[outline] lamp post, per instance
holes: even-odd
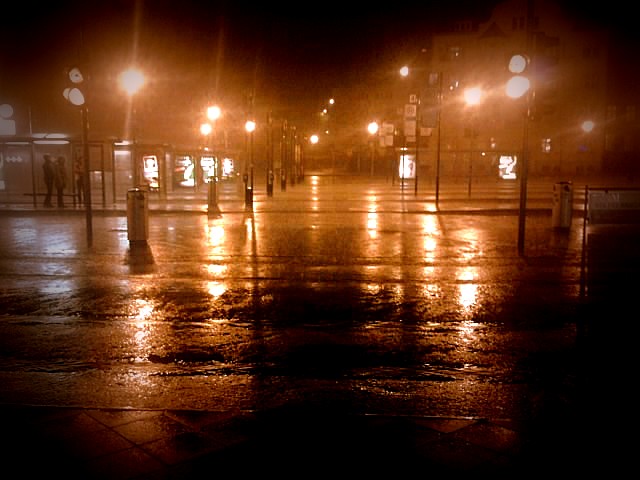
[[[92,217],[92,206],[90,176],[89,153],[89,145],[88,141],[89,129],[88,109],[85,100],[85,96],[82,90],[77,86],[84,82],[84,76],[79,68],[75,67],[68,70],[68,78],[74,86],[65,88],[63,95],[71,104],[80,107],[82,128],[83,160],[83,196],[85,204],[86,220],[86,233],[88,246],[91,247],[93,240]]]
[[[247,120],[245,124],[245,129],[249,136],[249,178],[246,186],[245,197],[245,208],[252,208],[253,204],[254,171],[254,159],[253,157],[254,153],[253,138],[256,125],[255,121],[251,120]]]
[[[442,99],[442,72],[436,73],[438,85],[437,87],[436,112],[437,138],[436,155],[436,165],[435,188],[435,206],[437,210],[439,206],[440,174],[441,152],[441,121]]]
[[[275,176],[274,173],[274,159],[273,140],[274,142],[273,133],[273,119],[271,111],[267,112],[267,117],[266,154],[266,190],[268,198],[273,196]]]
[[[208,176],[209,186],[209,201],[208,205],[210,213],[219,213],[217,184],[219,172],[218,156],[213,151],[212,156],[213,164],[208,168],[213,168],[213,175],[209,174]],[[220,107],[217,105],[212,105],[207,108],[207,117],[210,122],[202,125],[210,125],[204,129],[209,131],[203,135],[205,135],[207,149],[210,149],[210,136],[213,132],[215,136],[215,127],[216,123],[222,114]]]
[[[132,134],[132,155],[134,178],[134,183],[136,186],[139,182],[139,175],[137,162],[136,129],[135,120],[136,122],[136,112],[134,104],[134,97],[139,90],[141,89],[145,82],[144,74],[139,70],[133,67],[121,72],[119,79],[121,88],[125,91],[129,98],[130,127]]]
[[[324,133],[327,138],[331,157],[332,182],[335,182],[336,172],[336,163],[335,140],[335,136],[333,131],[333,127],[335,123],[334,119],[332,117],[330,109],[335,105],[335,98],[328,98],[327,105],[322,110],[321,117],[326,119],[324,127]]]
[[[368,124],[367,129],[370,136],[370,173],[372,177],[374,173],[375,148],[375,136],[379,130],[379,126],[378,122],[373,121]]]
[[[467,105],[472,108],[470,123],[470,150],[469,157],[468,180],[468,196],[471,196],[472,181],[473,151],[475,144],[474,140],[476,133],[476,121],[474,117],[475,111],[475,107],[481,102],[483,94],[481,87],[471,87],[465,89],[463,93],[464,99]]]

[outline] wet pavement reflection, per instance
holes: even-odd
[[[211,218],[201,211],[168,211],[150,214],[148,244],[132,246],[127,239],[127,216],[97,214],[94,218],[94,243],[87,248],[83,215],[0,216],[5,246],[0,254],[2,285],[0,297],[0,402],[13,403],[81,406],[226,410],[262,410],[288,404],[337,402],[353,412],[518,418],[529,414],[539,391],[551,388],[572,392],[576,379],[576,321],[579,309],[581,226],[577,217],[568,233],[551,229],[549,211],[532,211],[527,220],[527,256],[516,254],[517,215],[497,207],[478,212],[458,210],[436,213],[433,202],[402,193],[388,183],[339,183],[310,177],[306,182],[270,198],[257,196],[252,212],[233,207],[234,190],[221,191],[221,215]]]

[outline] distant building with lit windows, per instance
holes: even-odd
[[[423,178],[431,178],[435,172],[438,155],[441,177],[465,177],[472,168],[474,177],[493,177],[500,173],[505,157],[517,160],[522,157],[526,99],[510,99],[505,93],[505,85],[511,74],[508,69],[509,59],[518,52],[530,58],[525,73],[532,80],[532,93],[529,98],[528,151],[528,172],[533,177],[546,177],[566,180],[603,174],[632,177],[640,172],[640,123],[637,115],[638,93],[617,82],[626,78],[618,69],[624,57],[619,53],[614,32],[569,12],[552,0],[508,0],[497,4],[485,19],[463,19],[436,32],[425,31],[423,38],[416,38],[413,71],[403,83],[380,75],[365,86],[355,87],[349,94],[353,101],[360,97],[362,106],[352,108],[366,117],[360,121],[364,124],[371,119],[395,125],[394,149],[398,150],[406,144],[415,148],[415,139],[403,132],[405,122],[401,107],[417,95],[420,100],[419,172]],[[480,87],[482,98],[478,105],[466,105],[462,92],[468,87]]]

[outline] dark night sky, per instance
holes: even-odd
[[[138,61],[153,63],[153,58],[166,59],[175,70],[174,75],[189,75],[189,71],[180,71],[180,66],[194,65],[211,69],[213,89],[251,81],[256,75],[263,84],[284,85],[300,93],[330,88],[357,75],[360,68],[367,65],[379,45],[398,41],[423,25],[436,25],[444,18],[467,11],[480,2],[468,1],[457,2],[455,11],[448,2],[398,0],[382,5],[370,2],[340,2],[333,0],[318,2],[259,2],[175,0],[97,0],[93,1],[63,0],[42,3],[25,0],[12,7],[13,20],[3,32],[3,78],[12,75],[11,68],[16,65],[26,66],[36,75],[67,57],[77,56],[81,41],[93,45],[90,54],[92,62],[99,62],[108,56],[113,64],[128,62],[125,57],[133,55],[134,42],[138,39]]]
[[[290,101],[311,103],[329,95],[332,88],[358,80],[371,66],[381,50],[401,48],[418,35],[428,36],[429,29],[438,29],[448,20],[478,13],[489,13],[497,0],[422,1],[410,0],[341,2],[334,0],[319,2],[260,2],[181,0],[61,0],[49,2],[22,0],[9,8],[11,22],[5,14],[0,37],[0,102],[16,79],[23,92],[31,96],[49,96],[61,89],[65,68],[82,56],[84,43],[95,75],[100,75],[106,84],[137,55],[138,63],[146,69],[164,95],[182,91],[192,94],[194,103],[201,101],[201,95],[223,99],[227,95],[241,97],[254,87],[257,101],[262,96],[286,97]],[[577,15],[601,24],[616,25],[620,32],[634,32],[630,4],[617,0],[608,1],[609,10],[574,0],[563,0]],[[192,83],[191,79],[205,76],[206,85]],[[636,40],[635,33],[625,38]]]

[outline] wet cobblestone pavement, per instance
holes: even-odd
[[[1,254],[0,377],[1,414],[11,440],[4,457],[26,473],[60,472],[87,478],[186,478],[220,470],[299,474],[302,467],[317,472],[433,472],[533,474],[590,472],[595,468],[618,469],[626,452],[614,414],[629,411],[619,395],[627,389],[624,380],[603,393],[600,380],[625,377],[625,359],[616,353],[624,342],[601,327],[600,317],[625,315],[630,304],[619,295],[591,304],[581,297],[582,226],[578,198],[571,228],[562,232],[550,227],[549,196],[534,188],[527,219],[526,255],[517,254],[517,197],[490,189],[474,191],[472,198],[457,194],[446,197],[437,212],[429,195],[413,196],[388,183],[336,182],[312,178],[270,199],[259,192],[250,213],[232,187],[221,191],[221,215],[207,216],[206,197],[150,202],[148,243],[130,245],[125,205],[94,210],[92,245],[87,245],[87,226],[82,210],[46,211],[21,207],[0,210],[4,249]]]

